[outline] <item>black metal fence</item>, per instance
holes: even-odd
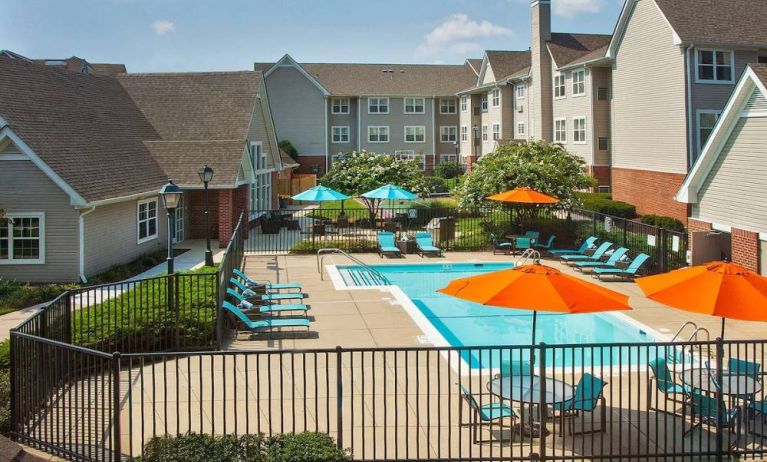
[[[528,230],[539,231],[544,242],[552,235],[556,235],[555,247],[568,248],[591,234],[629,249],[632,257],[644,252],[652,257],[648,267],[651,273],[686,266],[687,233],[673,231],[629,220],[580,209],[570,211],[554,210],[541,210],[534,214],[524,214],[511,207],[440,208],[410,207],[381,210],[374,219],[366,209],[316,209],[249,212],[251,226],[245,244],[245,252],[273,252],[313,253],[322,248],[338,248],[350,252],[375,252],[377,248],[376,232],[385,230],[396,233],[398,239],[425,231],[431,234],[436,245],[447,251],[472,251],[485,250],[491,248],[493,235],[499,238]]]
[[[218,265],[217,277],[216,281],[217,295],[216,302],[218,307],[222,306],[224,300],[226,296],[226,288],[230,285],[229,280],[233,275],[233,269],[241,269],[244,257],[245,247],[246,229],[249,225],[245,220],[245,212],[241,212],[229,242]],[[225,339],[229,332],[225,327],[225,321],[224,317],[219,315],[216,321],[216,334],[219,341],[219,346]]]

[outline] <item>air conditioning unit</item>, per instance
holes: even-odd
[[[611,187],[608,185],[599,185],[598,188],[598,192],[601,193],[610,193],[611,191]]]

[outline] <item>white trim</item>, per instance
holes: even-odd
[[[585,68],[581,69],[576,69],[570,72],[571,96],[574,98],[579,97],[583,97],[587,95],[586,80],[587,72]],[[583,84],[583,91],[579,93],[576,93],[575,88],[576,83],[574,78],[576,74],[583,74],[582,86]]]
[[[367,99],[367,113],[370,115],[389,114],[391,109],[390,101],[390,97],[368,96]],[[386,112],[377,111],[379,112],[371,112],[371,102],[372,98],[377,100],[377,106],[380,110],[381,102],[382,100],[386,100]]]
[[[405,125],[403,131],[403,139],[404,143],[409,144],[421,144],[426,143],[426,126],[422,125]],[[408,129],[423,129],[423,141],[417,141],[418,135],[417,130],[414,130],[413,134],[414,140],[410,141],[407,140],[408,134]]]
[[[501,139],[501,123],[499,122],[493,122],[491,125],[491,133],[490,137],[492,141],[497,141]],[[496,131],[496,126],[498,130]]]
[[[403,114],[408,115],[421,115],[425,114],[426,108],[426,97],[414,97],[403,97]],[[417,107],[418,105],[416,100],[421,100],[422,103],[420,107],[424,108],[420,111],[408,111],[407,108],[408,105],[407,102],[408,99],[413,100],[413,105],[412,103],[413,108]]]
[[[347,126],[332,126],[331,129],[331,143],[334,144],[349,144],[351,139],[350,132],[350,126],[346,125]],[[346,129],[346,141],[336,141],[335,138],[336,134],[335,133],[335,129]]]
[[[489,91],[485,91],[480,94],[480,112],[485,113],[489,111],[489,97],[490,99]]]
[[[85,271],[85,222],[84,217],[96,210],[96,206],[92,206],[86,210],[81,211],[78,216],[79,258],[79,274],[80,280],[84,283],[88,283]]]
[[[37,218],[39,221],[39,230],[37,239],[39,244],[39,258],[35,259],[13,259],[13,236],[11,228],[12,224],[8,223],[2,226],[7,226],[9,231],[8,240],[8,259],[0,259],[0,265],[40,265],[45,264],[46,260],[45,247],[46,242],[45,212],[9,212],[5,215],[9,218]],[[29,238],[18,238],[21,240]]]
[[[350,114],[350,97],[331,97],[331,114],[336,115],[346,115]],[[346,106],[346,111],[340,111],[336,112],[335,107],[336,106],[335,102],[339,100],[339,110],[345,104],[341,103],[345,100],[346,101],[345,106]]]
[[[373,126],[369,125],[367,128],[367,139],[369,144],[385,144],[391,142],[391,135],[389,126]],[[378,129],[378,134],[377,136],[380,140],[380,129],[386,128],[387,141],[371,141],[370,136],[371,136],[370,129]]]
[[[459,141],[459,131],[458,126],[449,125],[445,125],[443,126],[439,126],[439,135],[440,143],[453,143]],[[442,134],[443,136],[443,129],[448,129],[452,127],[455,131],[455,139],[451,141],[452,140],[444,140]]]
[[[325,97],[324,100],[325,109],[323,114],[324,118],[324,130],[325,152],[325,173],[328,169],[328,155],[330,151],[330,139],[328,131],[329,119],[328,113],[329,97]]]
[[[695,67],[694,69],[695,83],[709,85],[709,84],[720,85],[733,85],[735,82],[735,59],[734,50],[728,49],[704,48],[695,48]],[[730,80],[716,80],[716,69],[720,66],[715,63],[710,66],[713,66],[714,78],[713,80],[709,80],[701,79],[699,73],[699,52],[712,52],[715,59],[717,52],[725,53],[729,53],[730,59],[729,67],[730,67]]]
[[[527,136],[526,123],[523,121],[517,121],[515,129],[515,134],[516,132],[515,138],[519,136]],[[522,127],[522,131],[519,130],[520,126]]]
[[[5,161],[30,161],[31,163],[31,159],[27,156],[21,153],[8,153],[6,154],[0,153],[0,162]]]
[[[3,128],[8,125],[6,120],[1,116],[0,117],[0,129]]]
[[[357,151],[360,151],[361,149],[362,138],[361,133],[361,104],[362,98],[357,97],[357,102],[357,107],[358,105],[356,117],[357,115],[357,127],[358,129],[357,134]]]
[[[694,46],[692,44],[686,48],[684,57],[685,61],[685,71],[686,93],[685,98],[687,122],[687,157],[688,155],[687,164],[688,170],[693,164],[694,155],[693,136],[693,112],[692,95],[691,58],[690,52],[694,50]]]
[[[459,103],[458,99],[456,98],[436,98],[438,99],[439,109],[439,113],[445,115],[454,115],[458,113]],[[454,110],[453,112],[443,112],[442,109],[442,102],[443,100],[448,101],[452,101]]]
[[[572,143],[576,145],[583,145],[588,144],[589,137],[588,136],[588,118],[585,116],[574,116],[572,119],[573,123],[572,124],[573,135],[572,139]],[[584,125],[583,129],[584,133],[584,137],[583,141],[578,141],[576,135],[576,121],[578,121],[583,119]]]
[[[526,98],[527,90],[527,85],[523,83],[516,83],[514,87],[515,94],[515,98],[519,100],[520,99],[524,99]],[[522,91],[522,96],[519,95],[519,90],[521,89]]]
[[[748,111],[744,110],[743,112],[742,110],[740,117],[745,118],[758,118],[767,117],[767,110],[752,111]]]
[[[569,138],[567,130],[568,130],[567,118],[563,117],[557,117],[559,118],[554,118],[554,122],[553,126],[554,132],[554,142],[559,143],[566,144]],[[560,140],[557,139],[557,132],[558,134],[557,126],[557,122],[564,122],[564,139]]]
[[[623,40],[629,22],[636,6],[639,0],[627,0],[624,4],[613,32],[605,57],[609,59],[615,59],[619,48]],[[675,45],[682,45],[683,42],[665,15],[655,1],[652,1],[670,29],[672,33],[672,43]]]
[[[323,86],[297,62],[288,54],[285,54],[284,56],[268,69],[263,74],[265,78],[272,74],[278,67],[291,67],[296,69],[314,85],[321,91],[324,96],[329,96],[332,94]]]
[[[701,115],[706,114],[711,114],[715,115],[717,121],[721,114],[721,110],[711,109],[696,109],[695,124],[695,133],[697,152],[699,155],[703,150],[704,146],[701,142]],[[715,120],[714,126],[711,127],[711,132],[716,126],[716,122]],[[709,133],[709,140],[711,136]]]
[[[459,112],[463,113],[464,112],[468,112],[469,108],[469,95],[464,94],[459,97]]]
[[[566,73],[560,72],[552,76],[552,96],[554,100],[559,100],[566,99],[567,95],[567,84]],[[557,90],[557,86],[558,88],[557,81],[559,79],[561,79],[562,83],[559,87],[560,87],[564,90],[561,96],[556,96]]]
[[[157,197],[137,201],[136,208],[136,219],[137,245],[157,239],[159,237],[160,229],[160,215],[159,202]],[[156,204],[155,209],[156,213],[155,218],[155,233],[152,235],[148,235],[142,239],[140,236],[140,229],[141,221],[139,217],[140,210],[140,206],[144,204],[148,204],[153,202]]]
[[[490,90],[490,94],[491,106],[492,107],[496,108],[501,106],[501,92],[500,88],[497,87]],[[497,96],[496,98],[496,94],[497,92]],[[496,104],[496,100],[497,98],[497,102]]]

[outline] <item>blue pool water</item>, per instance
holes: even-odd
[[[492,307],[461,300],[435,292],[454,279],[512,268],[512,263],[469,263],[441,264],[378,265],[373,267],[385,276],[393,285],[399,286],[421,312],[450,345],[457,347],[511,345],[529,345],[532,340],[532,311]],[[611,313],[584,314],[571,315],[539,312],[536,333],[536,343],[544,342],[548,345],[577,345],[615,343],[648,344],[656,340],[636,326]],[[662,354],[657,347],[648,346],[552,349],[547,358],[547,364],[562,366],[633,364],[644,364],[648,355],[654,357]],[[490,351],[478,349],[464,352],[464,358],[475,368],[498,367],[501,357],[529,355],[521,350]],[[351,266],[339,266],[342,275],[362,268]]]

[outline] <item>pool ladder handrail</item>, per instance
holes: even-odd
[[[362,267],[380,279],[387,285],[391,285],[391,282],[382,273],[371,266],[361,261],[361,260],[338,248],[322,248],[317,251],[317,268],[322,280],[324,280],[324,272],[322,271],[324,259],[328,254],[339,254],[344,256],[354,263]]]
[[[515,261],[515,267],[523,265],[527,263],[532,259],[533,263],[540,262],[541,257],[539,252],[534,249],[526,249]]]
[[[710,332],[707,328],[699,327],[694,321],[687,321],[680,327],[670,342],[673,343],[680,339],[680,337],[686,328],[689,326],[693,328],[691,335],[686,340],[686,342],[696,342],[700,340],[700,335],[705,333],[705,341],[710,343],[711,339]],[[698,345],[699,354],[702,355],[703,351],[702,345]],[[689,351],[692,356],[694,345],[689,345]],[[682,348],[682,353],[684,353],[684,348]]]

